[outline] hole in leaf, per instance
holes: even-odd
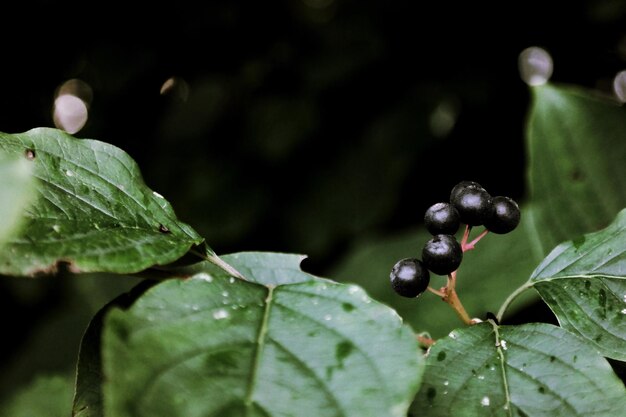
[[[25,152],[25,157],[29,160],[34,160],[36,156],[36,154],[35,150],[31,149],[26,149]]]
[[[159,224],[159,232],[166,234],[172,233],[171,232],[165,225],[161,224]]]

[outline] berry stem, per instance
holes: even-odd
[[[488,234],[489,230],[485,229],[484,231],[480,233],[477,237],[470,242],[471,243],[462,242],[462,251],[465,252],[469,250],[473,250],[475,246],[482,238]]]
[[[430,285],[429,287],[428,285],[427,290],[437,295],[442,298],[444,298],[446,297],[446,293],[443,291],[437,290],[433,288]],[[445,286],[444,289],[445,291]]]
[[[448,275],[448,284],[445,288],[445,294],[443,300],[449,304],[455,311],[461,320],[467,325],[473,324],[472,320],[463,306],[457,294],[455,289],[456,279],[456,270]]]
[[[421,334],[417,334],[416,337],[418,342],[421,347],[428,348],[432,346],[436,341],[433,339],[427,336]]]
[[[461,241],[461,247],[464,248],[466,244],[469,237],[470,232],[472,227],[470,225],[466,225],[465,228]]]

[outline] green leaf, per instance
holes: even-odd
[[[545,255],[560,242],[606,227],[626,204],[626,109],[614,102],[598,98],[590,92],[578,88],[548,85],[532,88],[533,100],[527,128],[529,165],[528,178],[533,209],[532,214],[535,229]]]
[[[626,357],[626,209],[621,211],[615,221],[605,229],[562,244],[556,247],[532,274],[529,284],[533,285],[555,314],[561,326],[581,336],[589,341],[605,356],[624,361]]]
[[[59,130],[40,128],[19,134],[0,134],[0,149],[10,155],[28,159],[33,166],[34,176],[39,179],[36,189],[37,199],[25,214],[24,227],[20,234],[9,242],[0,254],[0,273],[23,276],[54,271],[60,263],[67,264],[75,272],[96,272],[133,273],[155,265],[162,265],[175,261],[203,239],[189,226],[177,220],[171,206],[163,197],[149,189],[144,183],[136,163],[123,151],[111,145],[93,140],[79,140]]]
[[[393,238],[374,239],[360,243],[330,274],[342,282],[351,282],[362,286],[373,297],[391,306],[408,322],[417,330],[427,329],[433,337],[444,336],[461,323],[452,309],[438,297],[428,292],[423,294],[417,300],[400,297],[392,290],[389,279],[392,266],[401,258],[412,257],[421,258],[421,250],[426,241],[432,237],[426,230],[421,228]],[[457,276],[457,289],[459,296],[471,317],[485,318],[487,312],[496,312],[499,306],[513,289],[527,281],[529,275],[542,258],[541,254],[534,252],[525,207],[522,207],[522,220],[517,229],[506,235],[487,234],[476,246],[474,250],[466,252]],[[443,287],[446,283],[445,277],[431,275],[430,285],[435,288]],[[515,304],[516,308],[523,307],[537,296],[528,291],[520,302]],[[481,232],[478,226],[472,237]]]
[[[431,417],[474,417],[492,416],[515,417],[622,417],[626,408],[626,390],[606,360],[594,351],[581,339],[561,328],[547,324],[529,324],[518,326],[497,326],[489,322],[454,331],[450,336],[436,342],[429,350],[423,384],[411,408],[416,415],[425,415]]]
[[[20,390],[5,404],[0,409],[0,417],[67,417],[70,413],[71,404],[73,392],[73,379],[68,376],[63,376],[56,375],[52,376],[39,376],[28,386]]]
[[[121,294],[107,304],[92,318],[84,334],[81,342],[77,367],[76,386],[72,410],[72,417],[104,417],[102,388],[103,380],[101,349],[103,322],[106,313],[114,307],[127,308],[142,294],[155,283],[146,279],[126,293]]]
[[[4,153],[0,153],[0,220],[0,247],[18,230],[23,212],[32,200],[34,192],[34,181],[31,171],[31,164],[23,158],[19,159],[7,158]]]
[[[279,254],[249,253],[230,256],[227,260],[247,277],[248,281],[227,276],[223,273],[200,273],[187,280],[168,280],[150,289],[127,310],[114,309],[107,314],[103,334],[104,403],[107,415],[123,416],[238,416],[338,416],[404,416],[418,388],[423,367],[423,360],[414,335],[393,310],[369,298],[361,288],[306,276],[297,268],[302,257]]]

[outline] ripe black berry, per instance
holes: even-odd
[[[455,186],[451,194],[451,199],[450,203],[456,208],[459,214],[461,222],[471,226],[482,225],[491,212],[492,208],[492,199],[488,192],[478,184],[472,183],[478,185],[467,185],[456,189],[460,184]]]
[[[489,216],[484,223],[485,227],[491,232],[498,234],[505,234],[515,229],[520,222],[521,214],[518,204],[511,198],[504,196],[497,196],[492,199],[492,209]]]
[[[424,220],[425,226],[432,235],[443,234],[447,234],[452,235],[456,233],[460,225],[460,219],[459,214],[455,207],[448,203],[440,202],[429,207],[425,213]]]
[[[428,286],[430,281],[430,275],[428,270],[420,260],[413,258],[406,258],[397,262],[393,267],[390,276],[391,284],[396,293],[404,297],[413,298],[418,296],[424,292]]]
[[[460,192],[467,188],[481,189],[485,189],[478,183],[473,181],[461,181],[452,188],[450,195],[450,200],[451,202],[455,200]]]
[[[446,275],[458,269],[463,257],[462,248],[454,236],[443,234],[439,234],[427,241],[422,251],[422,257],[424,265],[432,272],[439,275]]]

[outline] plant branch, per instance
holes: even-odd
[[[467,325],[474,324],[463,306],[457,294],[455,289],[456,281],[456,270],[448,275],[448,284],[445,288],[445,295],[441,298],[453,308],[461,320]]]

